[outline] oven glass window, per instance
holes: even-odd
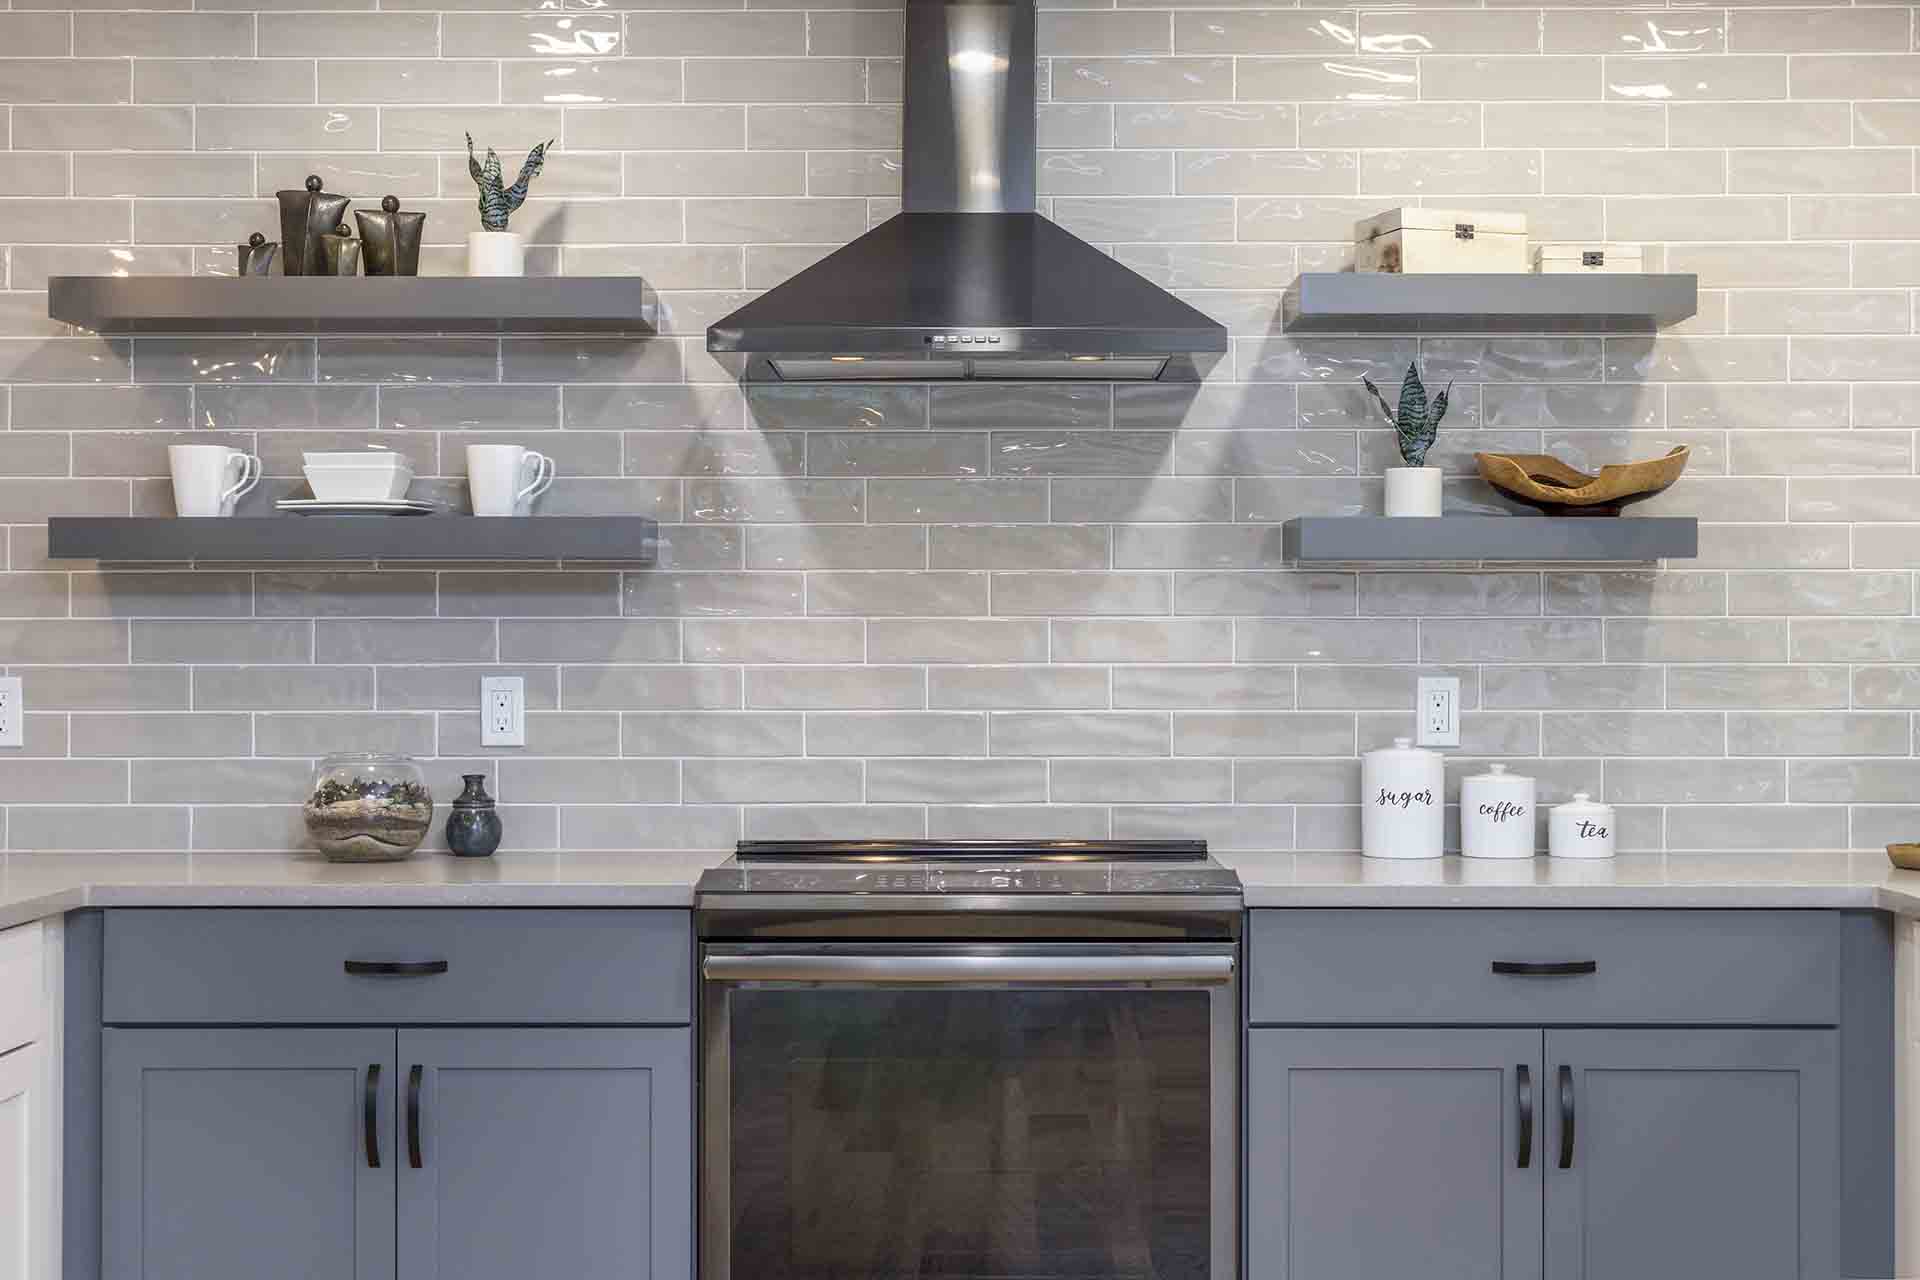
[[[879,990],[742,988],[731,993],[731,1274],[739,1280],[1207,1280],[1209,1258],[1209,995],[1191,990]]]

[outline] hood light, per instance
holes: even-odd
[[[948,58],[950,68],[956,72],[969,75],[984,75],[1007,71],[1010,65],[1009,59],[985,49],[974,48],[958,50]]]
[[[1099,355],[1074,355],[1069,358],[1074,362],[1087,363],[1100,362],[1104,360],[1104,357]]]
[[[859,363],[864,362],[865,357],[860,355],[832,355],[829,360],[836,363]]]

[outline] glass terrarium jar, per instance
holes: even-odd
[[[419,764],[408,756],[371,753],[346,753],[325,756],[315,769],[312,792],[303,809],[310,840],[332,861],[371,862],[403,859],[420,844],[430,829],[434,804]]]

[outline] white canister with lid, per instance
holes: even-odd
[[[1576,859],[1600,859],[1615,856],[1615,814],[1613,806],[1591,801],[1589,793],[1579,792],[1570,801],[1553,807],[1549,814],[1549,850],[1553,857]]]
[[[1496,859],[1521,859],[1535,856],[1535,779],[1507,772],[1505,764],[1493,763],[1486,772],[1464,778],[1461,785],[1461,818],[1462,852],[1465,857]]]
[[[1444,770],[1439,753],[1413,747],[1411,738],[1394,738],[1394,746],[1362,754],[1362,850],[1366,857],[1396,859],[1428,859],[1442,856],[1444,833]]]

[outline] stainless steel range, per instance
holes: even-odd
[[[745,842],[696,886],[703,984],[701,1280],[1237,1280],[1241,884],[1197,842],[1170,841]]]

